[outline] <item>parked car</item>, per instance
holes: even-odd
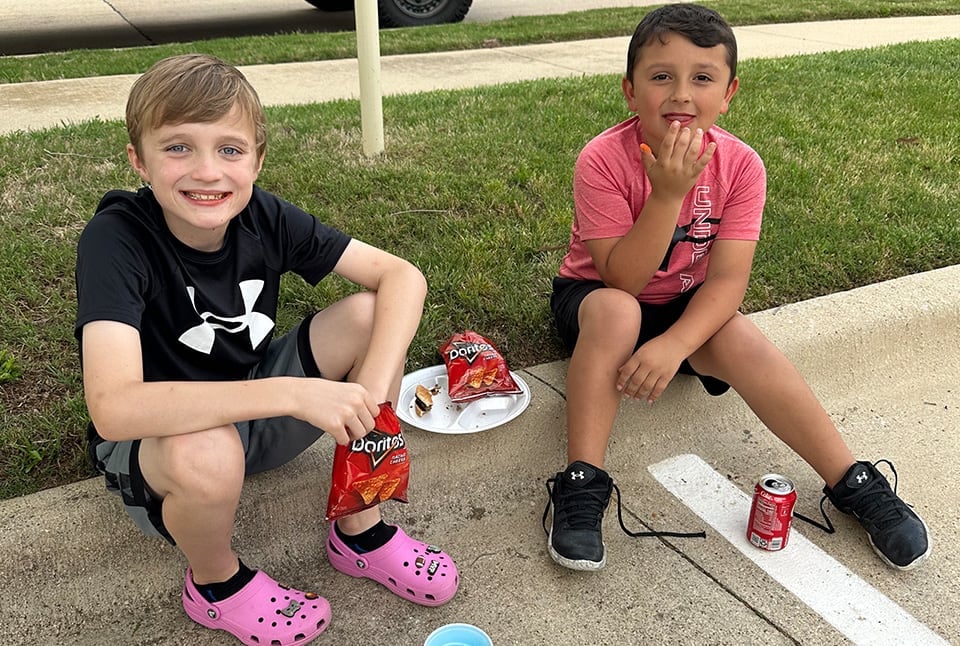
[[[378,0],[379,22],[382,27],[401,27],[460,22],[468,12],[473,0]],[[354,0],[305,0],[310,4],[323,11],[352,11],[354,7]]]

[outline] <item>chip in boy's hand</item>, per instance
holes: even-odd
[[[468,402],[485,396],[498,395],[518,394],[522,392],[510,373],[505,360],[493,344],[486,338],[470,329],[453,335],[439,347],[439,351],[446,365],[448,378],[448,393],[450,401],[456,403]]]
[[[374,421],[375,429],[367,435],[346,445],[337,445],[334,453],[332,478],[326,516],[329,521],[353,514],[391,499],[405,502],[409,475],[409,460],[404,438],[396,415],[390,402],[380,404],[380,412]]]

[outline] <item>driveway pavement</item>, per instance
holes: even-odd
[[[0,0],[0,55],[27,54],[78,49],[103,49],[119,47],[138,47],[195,40],[301,32],[351,31],[356,27],[355,14],[351,11],[331,12],[319,11],[303,0],[166,0],[162,2],[145,2],[141,0],[33,0],[27,3],[10,0]],[[485,23],[516,16],[538,16],[601,8],[655,5],[659,0],[489,0],[475,0],[464,21],[468,23]]]

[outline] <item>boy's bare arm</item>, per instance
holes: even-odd
[[[665,334],[680,344],[685,349],[685,358],[696,351],[733,317],[742,303],[749,281],[756,241],[734,240],[718,240],[712,245],[707,273],[704,283],[693,297],[681,317]]]
[[[641,346],[618,371],[617,387],[624,395],[653,402],[661,395],[675,375],[682,361],[691,355],[733,317],[742,301],[748,281],[756,242],[748,241],[720,240],[714,243],[711,252],[710,263],[705,281],[691,300],[680,319],[664,333]]]
[[[419,326],[427,290],[426,280],[420,270],[408,261],[357,240],[352,240],[334,269],[337,274],[376,293],[376,308],[370,345],[355,375],[356,381],[366,387],[379,402],[391,400],[398,396],[396,378],[403,370],[409,345]]]
[[[291,415],[323,429],[341,443],[363,436],[373,428],[373,418],[378,410],[377,403],[361,385],[317,379],[279,377],[255,380],[212,382],[173,381],[144,383],[139,332],[133,327],[113,321],[95,321],[83,326],[83,376],[85,396],[91,417],[101,437],[113,441],[184,434],[214,428],[242,420]]]
[[[682,200],[660,199],[651,194],[630,231],[624,237],[588,240],[584,242],[604,283],[608,286],[618,288],[635,296],[642,292],[660,266],[674,232]]]
[[[628,233],[620,238],[595,240],[586,242],[599,274],[606,284],[636,295],[642,291],[656,272],[671,241],[683,201],[714,154],[716,146],[712,141],[702,152],[703,132],[698,129],[692,132],[675,121],[666,135],[656,156],[645,144],[641,144],[641,157],[651,185],[651,191],[638,218]]]

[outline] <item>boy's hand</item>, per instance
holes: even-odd
[[[677,372],[685,356],[683,348],[669,338],[661,335],[643,344],[618,371],[617,388],[626,398],[645,399],[650,403],[656,401],[664,391]]]
[[[693,187],[697,179],[712,157],[716,149],[716,144],[711,141],[701,153],[704,132],[699,128],[692,132],[687,128],[681,128],[679,122],[674,120],[660,146],[659,156],[655,156],[649,146],[641,143],[641,158],[651,185],[651,191],[667,199],[682,200]]]
[[[366,388],[359,384],[350,382],[339,382],[322,379],[309,379],[308,398],[307,409],[302,419],[332,435],[337,444],[345,445],[354,440],[365,436],[374,429],[374,419],[379,413],[379,404]]]

